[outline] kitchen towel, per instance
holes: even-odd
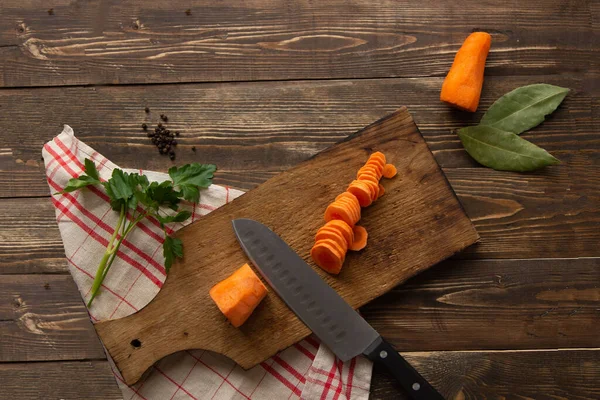
[[[368,399],[372,369],[371,362],[360,356],[344,364],[312,335],[246,372],[225,356],[202,350],[192,350],[175,353],[162,359],[146,372],[138,383],[130,387],[124,384],[117,369],[109,358],[115,376],[125,399],[298,399]],[[81,174],[85,157],[95,162],[102,179],[108,179],[116,165],[75,137],[72,128],[65,125],[63,132],[44,145],[43,152],[47,178],[70,271],[84,300],[88,300],[96,269],[119,216],[111,208],[106,194],[101,187],[93,187],[63,195],[53,195],[65,187],[68,180]],[[142,308],[157,294],[166,278],[162,252],[162,231],[157,221],[145,219],[123,244],[98,296],[88,311],[93,322],[124,317]],[[241,191],[212,184],[208,189],[201,191],[200,204],[186,206],[193,214],[188,223],[196,220],[243,194]],[[138,172],[147,176],[150,181],[162,181],[170,179],[167,174],[140,170],[125,170]],[[173,231],[184,225],[178,223],[168,227]]]

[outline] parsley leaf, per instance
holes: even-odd
[[[84,168],[85,173],[81,175],[77,178],[73,178],[69,180],[67,186],[60,192],[54,194],[62,194],[69,193],[87,186],[100,184],[101,183],[98,172],[93,161],[89,159],[85,159],[85,163]]]
[[[192,214],[192,213],[186,210],[185,211],[181,211],[176,214],[177,215],[169,216],[162,216],[157,214],[156,217],[161,224],[163,226],[168,223],[178,222],[182,222],[188,219]]]
[[[212,164],[204,164],[194,163],[179,167],[171,167],[168,172],[173,181],[173,185],[181,190],[184,199],[195,203],[199,202],[199,188],[206,188],[212,183],[212,179],[216,170],[216,166]]]
[[[85,172],[89,177],[94,179],[98,181],[100,181],[99,173],[94,163],[91,159],[86,158],[84,161],[84,168]]]
[[[165,267],[167,274],[170,269],[175,258],[179,258],[183,257],[183,245],[181,240],[167,235],[165,238],[163,245],[163,254],[165,258]]]

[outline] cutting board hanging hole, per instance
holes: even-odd
[[[138,339],[133,339],[130,344],[132,345],[132,347],[136,348],[140,348],[142,344],[140,340]]]

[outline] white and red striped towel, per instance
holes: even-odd
[[[115,376],[122,390],[124,399],[288,399],[296,398],[313,399],[368,399],[373,364],[361,356],[343,364],[313,337],[309,337],[250,370],[244,371],[228,358],[208,351],[196,350],[180,352],[166,357],[153,366],[136,385],[129,387],[123,383],[117,369],[112,365]],[[93,321],[124,317],[142,308],[157,294],[166,278],[162,253],[162,232],[157,221],[144,220],[122,245],[117,258],[105,280],[101,292],[88,312]],[[70,270],[83,298],[87,300],[97,266],[115,226],[118,215],[110,207],[107,196],[102,188],[93,188],[62,195],[53,195],[52,199]],[[51,194],[60,191],[68,180],[81,174],[85,157],[94,160],[103,179],[108,179],[116,165],[77,139],[69,126],[65,126],[63,132],[45,145],[43,149],[47,178]],[[244,192],[213,184],[209,189],[201,191],[201,203],[187,206],[193,213],[191,220],[196,220]],[[169,179],[167,174],[139,170],[151,180],[162,181]],[[170,229],[177,230],[182,224],[174,224]]]

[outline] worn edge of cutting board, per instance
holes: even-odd
[[[355,308],[383,294],[412,276],[476,242],[479,237],[473,226],[407,110],[403,107],[295,167],[272,178],[258,187],[177,232],[184,244],[184,258],[176,262],[161,290],[147,306],[130,316],[116,320],[100,322],[94,326],[128,386],[137,382],[145,371],[157,361],[173,352],[190,349],[203,349],[225,354],[247,370],[308,335],[310,331],[293,313],[272,290],[242,327],[236,328],[230,325],[209,297],[209,289],[248,260],[239,245],[231,227],[231,219],[242,217],[257,219],[273,229]],[[380,149],[398,169],[398,177],[381,181],[387,192],[373,205],[363,210],[361,223],[369,232],[369,243],[364,251],[348,253],[342,272],[335,278],[314,265],[309,255],[315,232],[324,222],[322,216],[327,205],[340,193],[344,191],[370,153]],[[140,341],[140,347],[133,347],[133,339]],[[277,192],[283,186],[294,190]],[[302,207],[292,207],[295,202],[301,203]],[[302,186],[295,181],[304,179]]]

